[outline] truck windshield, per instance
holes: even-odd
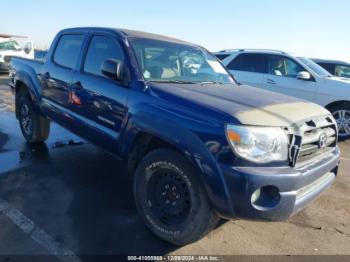
[[[14,40],[8,40],[10,41],[6,41],[0,42],[0,50],[19,50],[20,48],[18,43]]]
[[[138,64],[145,80],[150,81],[162,82],[191,83],[234,83],[234,81],[224,67],[219,63],[215,57],[203,49],[189,45],[151,39],[135,38],[131,38],[129,39],[137,59]]]

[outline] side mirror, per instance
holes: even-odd
[[[26,47],[22,50],[27,54],[29,54],[31,51],[31,49],[27,47]]]
[[[29,54],[32,50],[33,46],[32,48],[32,43],[31,42],[27,42],[24,47],[23,50],[26,54]]]
[[[311,77],[310,73],[305,71],[302,71],[297,74],[297,79],[307,81],[311,79]]]
[[[123,63],[119,60],[115,59],[108,59],[104,61],[101,68],[101,72],[106,76],[115,80],[120,81],[122,76]]]

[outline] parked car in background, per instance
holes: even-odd
[[[220,52],[214,53],[217,57],[222,59],[222,63],[233,75],[239,83],[253,86],[264,89],[289,95],[314,102],[328,109],[336,120],[339,130],[339,139],[350,139],[350,82],[334,76],[310,59],[302,57],[296,57],[282,51],[268,50],[238,49],[240,50],[225,50]]]
[[[337,174],[340,153],[337,144],[337,130],[335,121],[328,111],[316,104],[252,87],[239,87],[217,59],[202,47],[176,39],[142,32],[120,29],[94,28],[63,29],[56,37],[49,51],[45,62],[20,58],[11,59],[10,86],[15,94],[16,114],[24,137],[30,143],[44,142],[49,136],[50,121],[54,121],[122,159],[134,181],[134,196],[138,210],[149,228],[159,237],[174,244],[182,245],[198,240],[215,227],[219,217],[228,219],[237,217],[266,220],[283,220],[296,213],[314,199],[333,182]]]
[[[29,40],[28,41],[26,37],[20,36],[8,35],[0,34],[0,72],[4,71],[8,71],[10,58],[14,56],[33,59],[34,57],[34,51],[33,42]]]
[[[350,64],[342,61],[333,60],[313,59],[311,59],[326,70],[334,76],[346,78],[350,78]]]

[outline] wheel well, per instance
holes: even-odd
[[[183,153],[178,149],[174,146],[166,141],[158,137],[145,133],[141,133],[139,134],[138,134],[134,141],[132,148],[128,156],[127,162],[128,168],[128,172],[129,174],[133,174],[139,163],[146,154],[156,149],[162,148],[166,148],[174,150],[183,155]]]
[[[342,105],[346,105],[350,106],[350,101],[342,100],[338,100],[340,101],[336,101],[331,103],[324,107],[329,110],[332,108],[332,107]]]
[[[30,94],[28,88],[23,82],[19,81],[16,84],[15,90],[16,98],[15,110],[16,118],[20,117],[19,116],[19,113],[17,99],[20,96],[26,96],[30,97]]]

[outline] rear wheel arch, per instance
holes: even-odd
[[[28,93],[29,95],[29,91],[27,85],[22,81],[17,81],[15,86],[16,94],[23,93]]]

